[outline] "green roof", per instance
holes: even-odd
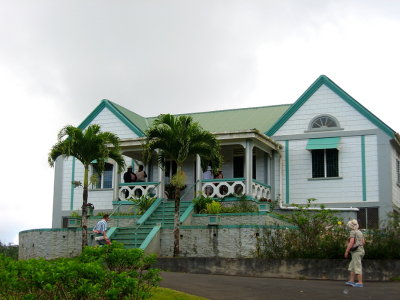
[[[180,114],[192,116],[195,121],[199,122],[202,127],[207,130],[213,132],[230,132],[256,129],[264,133],[269,136],[273,136],[278,130],[314,93],[322,84],[324,84],[378,127],[390,136],[394,137],[394,131],[349,95],[339,87],[325,75],[321,75],[303,94],[294,104],[279,105],[214,111],[194,113]],[[145,132],[155,119],[157,117],[151,117],[145,118],[133,112],[128,109],[105,99],[96,107],[96,109],[78,126],[83,129],[106,107],[110,110],[127,126],[140,137],[143,137]]]
[[[291,105],[277,105],[273,106],[269,106],[250,108],[235,109],[227,110],[193,113],[181,114],[192,116],[194,120],[200,123],[203,128],[211,132],[228,132],[252,129],[257,129],[262,132],[264,132],[271,128],[290,106]],[[147,119],[150,126],[155,117]]]

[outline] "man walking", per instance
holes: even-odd
[[[106,234],[107,228],[107,223],[109,220],[109,215],[107,214],[106,213],[103,217],[103,219],[99,221],[93,229],[93,232],[96,234],[95,239],[97,245],[106,245],[104,244],[110,245],[111,243],[109,239]]]

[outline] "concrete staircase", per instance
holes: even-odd
[[[136,225],[135,227],[118,227],[116,231],[112,237],[112,241],[116,241],[122,243],[125,248],[139,248],[154,227],[158,225],[165,226],[173,226],[174,222],[174,201],[170,200],[168,201],[166,200],[161,203],[153,213],[149,216],[145,222],[140,225]],[[184,214],[183,213],[192,202],[180,202],[180,215]]]

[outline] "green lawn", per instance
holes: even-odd
[[[174,290],[166,288],[159,287],[154,289],[153,294],[153,296],[148,300],[207,300],[207,298],[205,298],[188,294]]]

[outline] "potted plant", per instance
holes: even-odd
[[[81,227],[82,221],[81,216],[77,213],[79,212],[73,211],[68,219],[68,222],[67,227],[70,228],[77,228]]]

